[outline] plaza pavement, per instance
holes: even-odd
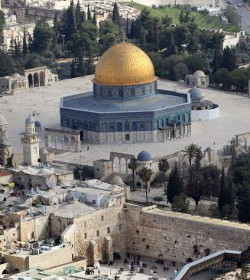
[[[220,105],[220,118],[208,121],[197,122],[192,124],[192,133],[191,137],[182,139],[177,139],[173,141],[154,143],[120,144],[107,144],[103,145],[83,143],[81,153],[64,153],[56,156],[56,160],[92,165],[93,161],[101,158],[108,159],[111,151],[128,153],[137,155],[141,150],[147,150],[151,153],[153,157],[169,154],[182,150],[187,145],[191,143],[195,143],[199,145],[204,149],[209,146],[214,149],[221,149],[234,135],[250,131],[250,100],[249,98],[210,89],[200,89],[206,99],[210,100]],[[17,152],[22,152],[21,138],[20,133],[24,131],[24,123],[27,116],[35,111],[38,114],[34,118],[42,123],[42,131],[46,127],[54,128],[59,127],[59,106],[61,97],[85,92],[92,89],[92,80],[93,76],[87,76],[78,78],[61,81],[50,86],[26,90],[10,96],[3,96],[0,100],[0,114],[4,115],[8,123],[8,129],[9,143],[13,145],[13,150]],[[170,81],[158,80],[158,88],[187,92],[189,88]],[[41,146],[43,144],[43,132],[42,134]]]

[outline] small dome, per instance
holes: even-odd
[[[193,77],[197,78],[201,77],[204,77],[205,75],[205,73],[203,71],[199,70],[198,70],[193,73]]]
[[[41,123],[39,121],[35,121],[35,127],[39,127],[40,128],[41,127]]]
[[[152,157],[150,153],[146,151],[142,151],[138,154],[137,159],[137,160],[142,162],[145,161],[145,162],[147,161],[151,161],[152,159]]]
[[[7,125],[7,122],[4,116],[2,115],[0,115],[0,126]]]
[[[35,122],[33,118],[29,115],[29,117],[25,120],[25,124],[34,124]]]
[[[191,99],[202,99],[203,97],[199,89],[198,89],[194,87],[195,88],[190,89],[188,92],[190,93]]]
[[[106,182],[112,185],[124,186],[124,184],[123,179],[119,176],[115,174],[112,174],[107,178]]]
[[[40,150],[40,154],[45,155],[49,154],[48,150],[44,147],[43,146]]]

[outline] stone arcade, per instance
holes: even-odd
[[[104,53],[97,65],[95,75],[93,82],[93,92],[86,93],[62,98],[60,107],[61,121],[61,126],[80,130],[81,140],[93,143],[123,143],[167,141],[169,139],[180,138],[191,135],[191,102],[189,94],[157,89],[157,83],[153,65],[149,57],[141,50],[135,46],[125,42],[123,42],[114,46]]]

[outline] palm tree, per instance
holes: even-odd
[[[197,153],[199,150],[199,149],[198,145],[197,145],[193,143],[188,145],[187,145],[184,150],[181,151],[182,156],[181,154],[182,159],[187,158],[189,163],[189,166],[193,165],[192,164],[193,159],[196,157]]]
[[[0,138],[0,149],[1,153],[0,154],[2,154],[4,158],[2,159],[3,163],[4,166],[5,163],[5,159],[4,161],[5,156],[8,156],[8,151],[7,149],[9,146],[5,144],[5,143],[4,139]],[[1,157],[0,159],[1,161]]]
[[[145,185],[146,195],[146,201],[148,204],[148,184],[150,181],[153,174],[152,170],[146,167],[145,167],[140,170],[139,174],[140,180],[141,178]]]
[[[137,169],[138,165],[138,164],[137,160],[134,156],[130,158],[130,161],[128,165],[128,168],[132,170],[133,176],[133,187],[132,189],[134,192],[135,188],[135,170]]]

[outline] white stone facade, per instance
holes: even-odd
[[[18,74],[14,74],[11,76],[0,77],[0,94],[10,93],[14,93],[28,88],[28,82],[26,78],[25,77]]]

